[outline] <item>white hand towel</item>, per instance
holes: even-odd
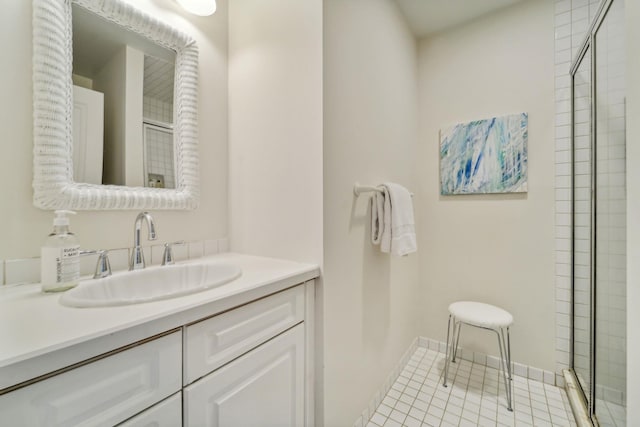
[[[382,193],[376,193],[372,199],[372,242],[380,245],[381,251],[397,256],[403,256],[417,251],[417,243],[411,193],[401,185],[393,183],[384,183]]]
[[[391,253],[392,237],[392,212],[391,197],[389,192],[389,188],[385,185],[382,185],[383,210],[382,219],[383,225],[381,237],[380,248],[381,252],[386,253]]]
[[[379,192],[375,192],[375,193],[371,199],[371,240],[374,245],[379,245],[381,242],[384,229],[384,224],[383,220],[384,216],[384,201],[385,199],[383,194]]]

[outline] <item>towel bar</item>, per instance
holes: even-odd
[[[372,186],[360,185],[357,181],[354,185],[353,191],[356,197],[360,196],[362,193],[369,192],[381,192],[384,190],[379,186]],[[412,191],[411,193],[410,193],[413,198],[414,194]]]

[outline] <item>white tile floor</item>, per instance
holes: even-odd
[[[441,378],[443,371],[445,355],[419,346],[369,421],[367,427],[427,427],[510,426],[576,426],[565,391],[559,388],[517,376],[513,377],[514,412],[509,412],[506,408],[506,399],[502,375],[496,369],[464,360],[459,360],[450,365],[449,378],[449,387],[443,388]]]

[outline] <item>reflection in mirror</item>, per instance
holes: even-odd
[[[73,171],[74,181],[86,183],[165,188],[175,189],[175,174],[173,126],[174,82],[176,53],[112,22],[111,22],[76,4],[72,4],[73,38]]]

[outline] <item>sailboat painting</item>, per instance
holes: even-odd
[[[527,192],[527,161],[528,113],[516,114],[458,124],[441,131],[440,146],[440,182],[442,195],[470,194],[513,193]]]

